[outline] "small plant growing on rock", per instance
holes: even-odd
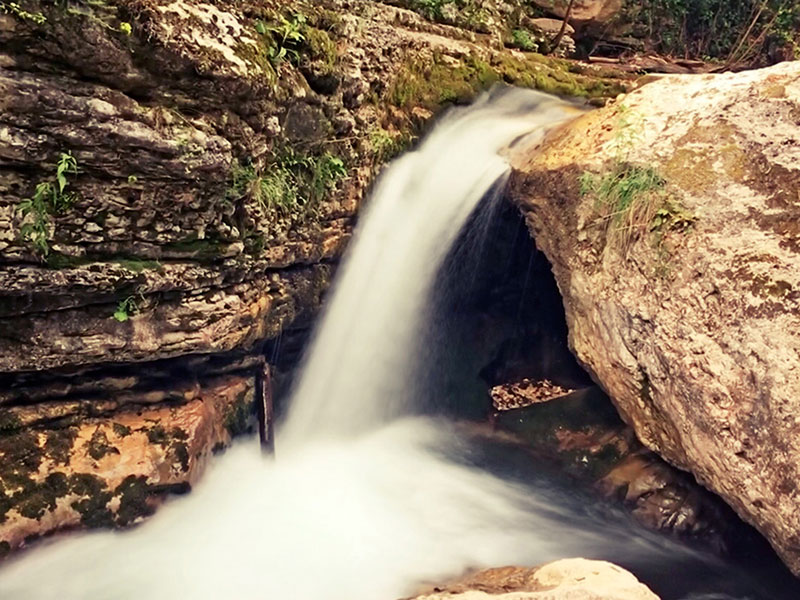
[[[287,59],[295,63],[299,62],[300,52],[300,46],[307,40],[304,34],[307,18],[303,15],[298,13],[293,15],[288,19],[281,15],[275,23],[266,23],[260,20],[256,22],[256,30],[263,35],[269,35],[274,43],[268,49],[269,60],[275,66]]]
[[[49,251],[48,237],[51,215],[63,213],[71,206],[75,199],[75,195],[66,191],[69,183],[66,175],[78,173],[76,160],[68,151],[61,154],[56,166],[55,181],[45,181],[37,184],[33,196],[20,202],[18,209],[23,219],[23,223],[20,229],[20,234],[23,240],[31,242],[36,252],[46,257]]]
[[[312,155],[299,152],[288,145],[276,151],[275,159],[265,175],[261,177],[257,191],[257,198],[264,208],[274,208],[286,213],[299,210],[306,213],[313,210],[324,199],[325,195],[334,189],[340,180],[346,176],[347,170],[342,159],[328,152],[318,155]]]
[[[37,12],[33,13],[25,10],[16,2],[0,2],[0,11],[6,14],[9,14],[16,17],[21,20],[33,22],[38,25],[44,24],[47,20],[45,16],[42,12]]]
[[[629,159],[632,148],[641,135],[643,126],[642,117],[624,105],[617,107],[617,119],[614,130],[614,157],[611,169],[600,175],[586,171],[579,178],[581,196],[594,197],[595,209],[600,215],[596,222],[604,226],[611,226],[608,234],[610,239],[618,242],[624,255],[640,233],[656,232],[660,234],[667,229],[685,231],[695,219],[672,203],[666,190],[666,181],[653,167],[631,163]]]
[[[516,29],[512,31],[512,45],[524,51],[529,51],[536,52],[540,47],[527,30],[521,29]]]
[[[119,322],[125,322],[129,320],[131,316],[139,313],[139,305],[135,296],[131,295],[122,300],[118,303],[117,308],[113,314],[113,317]]]

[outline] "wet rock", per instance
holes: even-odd
[[[736,74],[661,77],[602,110],[585,115],[552,136],[537,150],[521,150],[514,160],[513,195],[525,215],[536,242],[549,259],[564,299],[572,349],[609,395],[644,444],[715,492],[767,537],[794,572],[800,574],[800,418],[800,380],[794,375],[800,368],[800,251],[796,192],[800,187],[800,69],[797,63],[786,63],[767,69]],[[615,196],[603,196],[593,185],[609,177],[650,179],[616,219]]]
[[[409,143],[438,108],[457,98],[466,99],[501,78],[500,69],[510,69],[528,85],[576,86],[575,93],[594,80],[570,73],[563,63],[508,63],[512,53],[479,45],[470,31],[430,23],[413,12],[362,0],[332,0],[306,8],[302,47],[292,48],[291,60],[269,60],[269,43],[246,2],[220,7],[190,0],[160,6],[147,2],[94,4],[85,11],[67,11],[42,1],[25,8],[42,13],[43,22],[3,13],[0,34],[0,342],[0,372],[38,370],[106,362],[138,361],[246,347],[275,335],[300,313],[313,311],[328,280],[329,263],[337,260],[348,240],[359,204],[379,165]],[[77,165],[67,171],[63,207],[24,209],[39,184],[53,183],[62,153],[70,153]],[[435,67],[454,89],[441,93],[428,85],[427,96],[415,97],[412,79]],[[328,154],[340,160],[345,172],[320,183]],[[477,78],[474,61],[497,71],[492,78]],[[609,94],[622,88],[613,82]]]
[[[416,596],[413,600],[476,600],[480,599],[531,600],[658,600],[657,596],[627,571],[608,562],[579,559],[563,559],[538,568],[506,567],[482,571],[446,585],[440,586]]]
[[[622,422],[607,397],[598,388],[590,388],[547,400],[540,400],[524,408],[508,410],[494,415],[495,426],[516,435],[535,458],[571,476],[607,500],[620,503],[644,526],[702,544],[717,552],[737,553],[752,537],[750,532],[721,500],[700,486],[691,477],[666,463],[637,440],[633,430]],[[514,393],[519,384],[498,386]]]

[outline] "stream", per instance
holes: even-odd
[[[170,500],[152,519],[130,531],[80,534],[52,539],[8,562],[0,570],[0,597],[4,600],[80,599],[85,600],[207,598],[314,600],[390,600],[412,594],[423,584],[442,581],[474,568],[538,564],[565,557],[603,558],[629,568],[665,600],[780,600],[800,597],[799,587],[781,571],[751,571],[642,528],[623,513],[602,505],[538,469],[527,454],[513,445],[472,433],[454,421],[428,414],[441,370],[438,348],[449,343],[438,320],[448,318],[435,310],[438,296],[446,292],[441,270],[455,242],[479,245],[486,228],[470,217],[481,202],[490,204],[509,172],[500,151],[522,136],[539,136],[578,113],[572,105],[534,91],[496,90],[470,106],[450,111],[418,148],[395,161],[378,182],[351,245],[288,402],[288,413],[278,428],[275,457],[263,456],[254,439],[242,440],[214,461],[204,479],[188,497]]]

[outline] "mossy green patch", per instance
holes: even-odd
[[[117,436],[121,437],[125,437],[131,434],[132,432],[131,428],[115,421],[112,425],[112,429]]]
[[[48,511],[55,510],[57,499],[68,494],[67,476],[61,472],[52,473],[40,484],[36,484],[26,493],[13,496],[16,510],[24,517],[32,519],[39,519]]]
[[[78,432],[77,428],[70,427],[59,429],[53,429],[46,432],[46,438],[44,446],[45,453],[57,464],[67,464],[70,459],[70,454],[76,437]]]
[[[98,427],[93,434],[88,444],[88,454],[95,460],[99,460],[109,454],[119,454],[119,450],[109,443],[106,433],[99,428]]]
[[[252,402],[252,395],[247,390],[238,395],[235,401],[227,409],[225,413],[223,422],[224,426],[232,437],[243,434],[252,432],[252,419],[254,406]]]
[[[151,444],[166,445],[169,441],[169,437],[165,429],[160,425],[155,425],[155,426],[147,430],[146,434],[149,441]]]
[[[11,432],[21,428],[21,422],[17,414],[8,409],[0,409],[0,435],[4,432]]]
[[[531,88],[558,95],[586,98],[611,98],[627,90],[625,82],[577,74],[570,71],[570,63],[533,54],[518,56],[507,53],[494,55],[489,61],[475,54],[458,59],[435,52],[430,58],[419,58],[402,65],[389,89],[387,97],[391,104],[408,109],[419,106],[432,110],[444,104],[469,102],[478,93],[501,81],[518,86]]]
[[[104,481],[98,477],[87,473],[78,473],[68,476],[69,491],[83,498],[72,503],[72,508],[81,515],[81,523],[88,527],[110,527],[114,525],[113,514],[107,506],[112,498],[112,494],[108,490]]]
[[[124,479],[114,491],[114,495],[120,497],[120,504],[116,516],[117,523],[124,526],[131,524],[139,518],[153,514],[154,510],[148,501],[150,494],[150,487],[145,476],[140,476],[130,475]]]

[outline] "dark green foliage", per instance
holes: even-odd
[[[641,2],[627,1],[625,9],[624,19],[634,24],[634,35],[647,40],[651,49],[657,52],[679,56],[737,61],[747,61],[766,54],[777,46],[797,47],[800,42],[800,4],[790,0],[645,0]]]

